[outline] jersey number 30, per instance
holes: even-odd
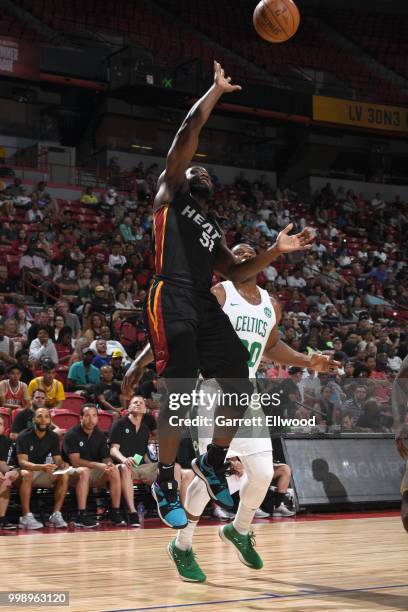
[[[262,350],[262,345],[258,342],[254,341],[249,346],[249,342],[247,340],[241,339],[242,342],[249,352],[250,353],[250,357],[248,363],[248,367],[253,367],[258,360],[261,352]]]

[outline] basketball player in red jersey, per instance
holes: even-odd
[[[308,227],[297,235],[289,236],[291,224],[280,233],[275,244],[266,251],[249,260],[239,262],[227,247],[219,224],[205,210],[212,193],[212,181],[207,171],[200,167],[189,167],[198,146],[199,135],[221,95],[242,89],[237,85],[233,85],[219,64],[214,62],[214,83],[206,93],[192,108],[178,131],[167,156],[166,169],[159,178],[158,189],[154,204],[155,276],[148,292],[145,308],[146,325],[162,387],[168,396],[193,392],[198,372],[209,378],[216,378],[224,392],[251,395],[252,387],[248,378],[248,352],[237,336],[229,320],[210,291],[213,273],[217,272],[226,279],[239,282],[257,274],[282,254],[310,248],[313,237]],[[177,413],[171,411],[168,403],[161,407],[158,428],[160,444],[159,476],[152,486],[152,493],[157,502],[159,517],[171,528],[184,528],[187,524],[187,516],[181,505],[174,476],[174,464],[182,430],[169,423],[169,416],[184,417],[189,405],[178,407]],[[193,469],[206,483],[208,493],[216,502],[227,510],[234,507],[225,476],[224,462],[229,445],[236,432],[236,427],[215,427],[213,438],[207,452],[198,459]],[[220,406],[216,414],[232,420],[245,411],[246,406],[231,405]]]

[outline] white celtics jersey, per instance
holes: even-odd
[[[263,353],[271,331],[276,324],[276,315],[267,291],[258,287],[261,298],[260,304],[256,305],[252,305],[243,298],[234,286],[231,281],[225,281],[221,283],[224,288],[226,296],[225,303],[223,309],[229,318],[237,334],[248,350],[250,354],[250,358],[248,362],[249,372],[249,377],[254,379],[260,363]]]

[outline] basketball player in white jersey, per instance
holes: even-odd
[[[307,355],[296,352],[280,340],[277,324],[281,317],[281,308],[277,301],[272,300],[266,291],[256,285],[256,276],[240,283],[222,282],[211,288],[224,312],[228,315],[235,330],[250,353],[249,370],[249,377],[254,379],[262,358],[277,363],[313,369],[322,372],[326,372],[333,368],[337,368],[339,364],[326,356],[318,354]],[[237,513],[233,523],[220,527],[219,532],[221,539],[234,545],[237,549],[239,559],[246,565],[254,569],[261,569],[264,563],[255,549],[253,535],[249,530],[256,511],[263,501],[273,478],[273,469],[272,446],[270,436],[254,438],[235,437],[228,454],[229,457],[238,456],[245,470],[244,481],[240,490],[240,501]],[[207,578],[195,560],[192,548],[193,534],[203,511],[210,499],[205,481],[196,476],[188,488],[184,506],[188,517],[188,524],[168,546],[168,554],[173,560],[180,576],[183,580],[193,582],[204,582]],[[122,389],[125,396],[129,395],[133,387],[140,378],[144,367],[153,361],[153,354],[147,345],[132,365],[124,381]],[[256,257],[256,251],[248,245],[242,244],[234,247],[232,251],[238,262]],[[208,381],[207,389],[214,391],[213,381]],[[207,440],[200,439],[200,453]],[[193,471],[196,459],[192,464]]]

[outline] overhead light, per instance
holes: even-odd
[[[149,146],[141,146],[140,148],[147,150],[153,150],[153,147]]]
[[[195,156],[198,157],[204,158],[207,157],[207,154],[201,153],[196,153]]]
[[[133,144],[132,143],[131,148],[141,148],[140,145]]]

